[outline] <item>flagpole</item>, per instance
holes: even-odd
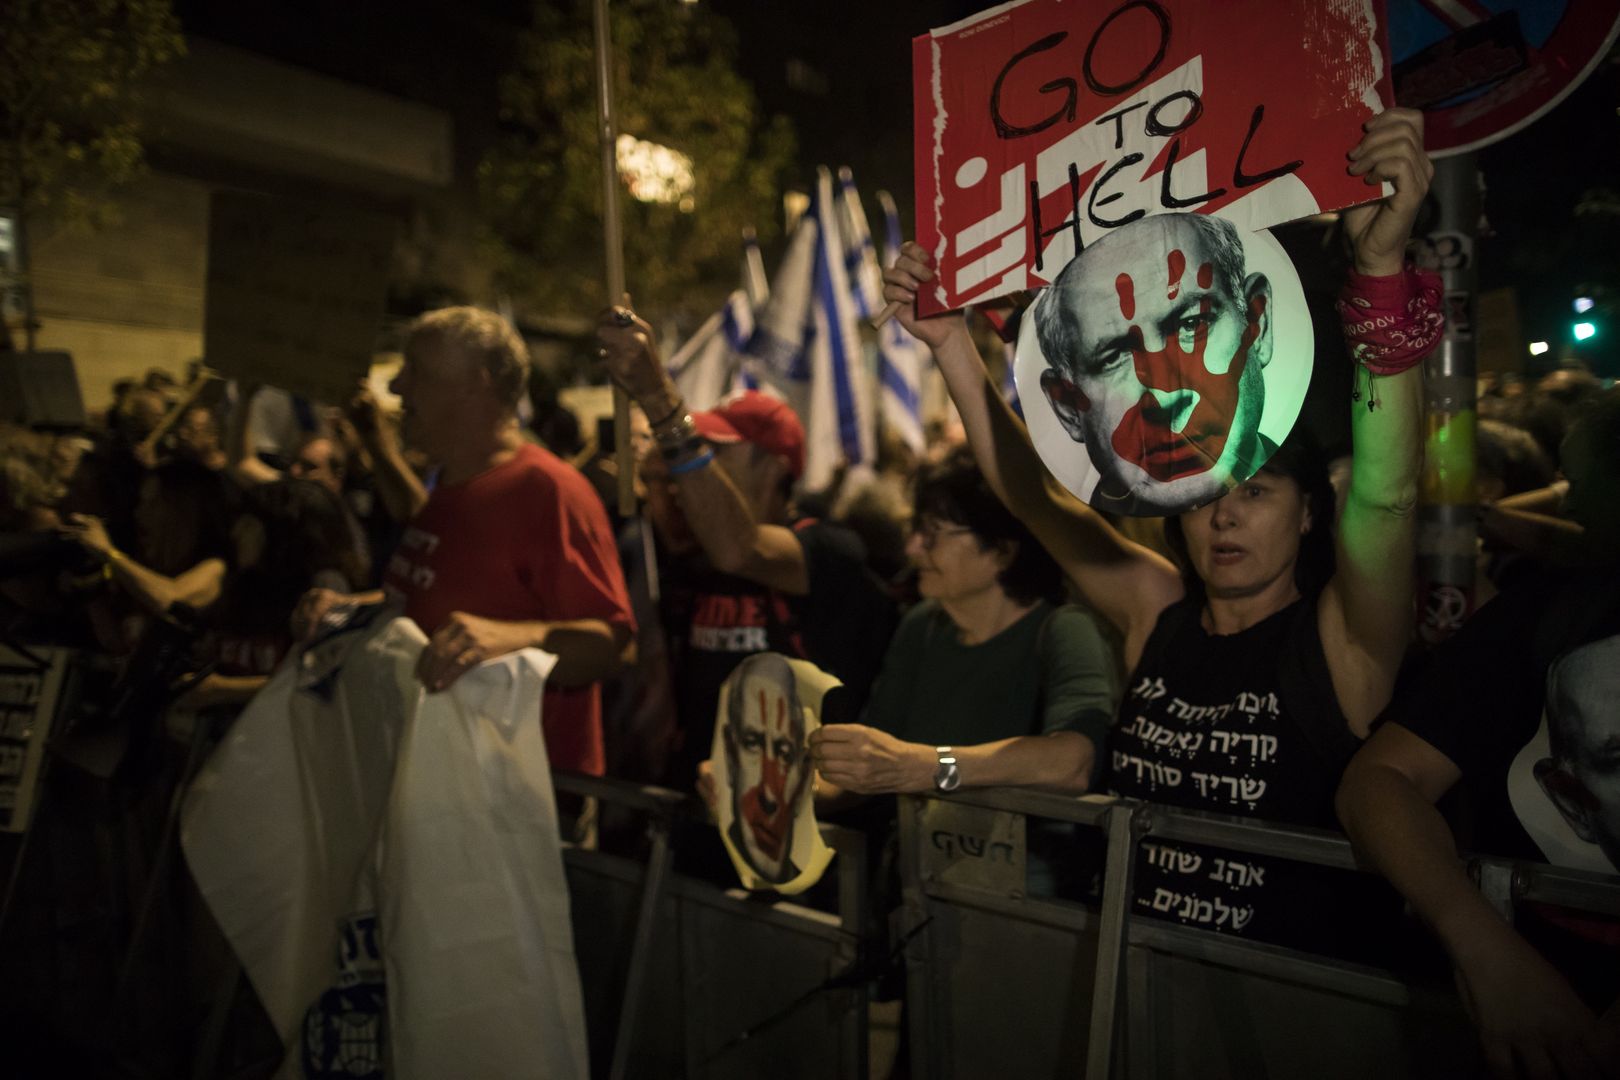
[[[593,0],[596,76],[598,95],[598,129],[602,169],[604,241],[607,292],[610,304],[622,303],[626,293],[621,224],[618,209],[618,182],[616,160],[616,131],[612,87],[612,50],[607,0]],[[631,450],[629,426],[629,400],[624,390],[615,383],[612,392],[619,515],[626,518],[635,512],[634,463]]]

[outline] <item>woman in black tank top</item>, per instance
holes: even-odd
[[[1090,606],[1120,630],[1130,677],[1106,764],[1109,791],[1173,805],[1331,828],[1332,799],[1339,772],[1389,698],[1409,634],[1414,588],[1414,513],[1421,456],[1421,372],[1416,366],[1376,379],[1373,409],[1361,400],[1350,404],[1355,468],[1337,531],[1325,464],[1303,437],[1289,438],[1260,473],[1211,502],[1166,522],[1181,567],[1131,541],[1050,477],[1024,429],[991,381],[960,317],[916,318],[915,292],[934,276],[928,252],[910,243],[884,280],[904,326],[933,349],[982,469],[999,494],[1057,559]],[[1185,846],[1143,843],[1137,909],[1209,929],[1293,940],[1301,926],[1320,925],[1324,913],[1268,862]],[[1371,122],[1349,168],[1393,183],[1393,195],[1342,215],[1354,262],[1353,289],[1397,296],[1407,313],[1427,314],[1415,274],[1404,266],[1404,248],[1433,171],[1422,149],[1422,115],[1393,109]],[[1363,359],[1378,328],[1370,317],[1345,328],[1352,352]]]
[[[1361,742],[1339,703],[1321,632],[1323,589],[1333,578],[1335,560],[1330,529],[1313,527],[1291,546],[1294,598],[1245,627],[1224,633],[1213,631],[1206,583],[1195,572],[1185,575],[1186,595],[1161,611],[1131,673],[1110,743],[1108,791],[1178,807],[1335,829],[1333,797],[1339,776]],[[1390,935],[1352,933],[1372,911],[1391,919],[1400,908],[1392,891],[1363,876],[1180,842],[1145,841],[1136,869],[1134,913],[1292,947],[1369,959],[1367,951]],[[1194,566],[1194,549],[1209,563],[1248,537],[1274,532],[1266,520],[1300,491],[1312,519],[1331,522],[1334,503],[1326,467],[1305,438],[1296,434],[1275,453],[1266,469],[1213,506],[1167,523],[1167,541],[1185,565]],[[1246,552],[1230,566],[1254,558]]]

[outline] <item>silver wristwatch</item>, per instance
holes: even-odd
[[[960,777],[957,760],[951,747],[947,746],[936,747],[938,765],[934,778],[934,786],[941,794],[955,791],[960,786]]]

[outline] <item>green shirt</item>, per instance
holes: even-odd
[[[1022,735],[1075,731],[1090,737],[1100,761],[1117,704],[1120,681],[1115,658],[1094,616],[1080,607],[1040,602],[1020,620],[983,644],[963,645],[957,627],[937,602],[929,600],[916,605],[903,619],[889,647],[866,713],[865,722],[904,740],[932,745],[970,746]]]

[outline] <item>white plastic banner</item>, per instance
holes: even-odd
[[[425,639],[413,622],[398,620],[333,632],[280,670],[249,706],[197,779],[187,797],[181,839],[195,880],[288,1048],[282,1077],[503,1078],[582,1078],[588,1074],[585,1026],[553,793],[539,718],[539,702],[555,657],[530,649],[481,665],[443,693],[426,695],[412,672]]]

